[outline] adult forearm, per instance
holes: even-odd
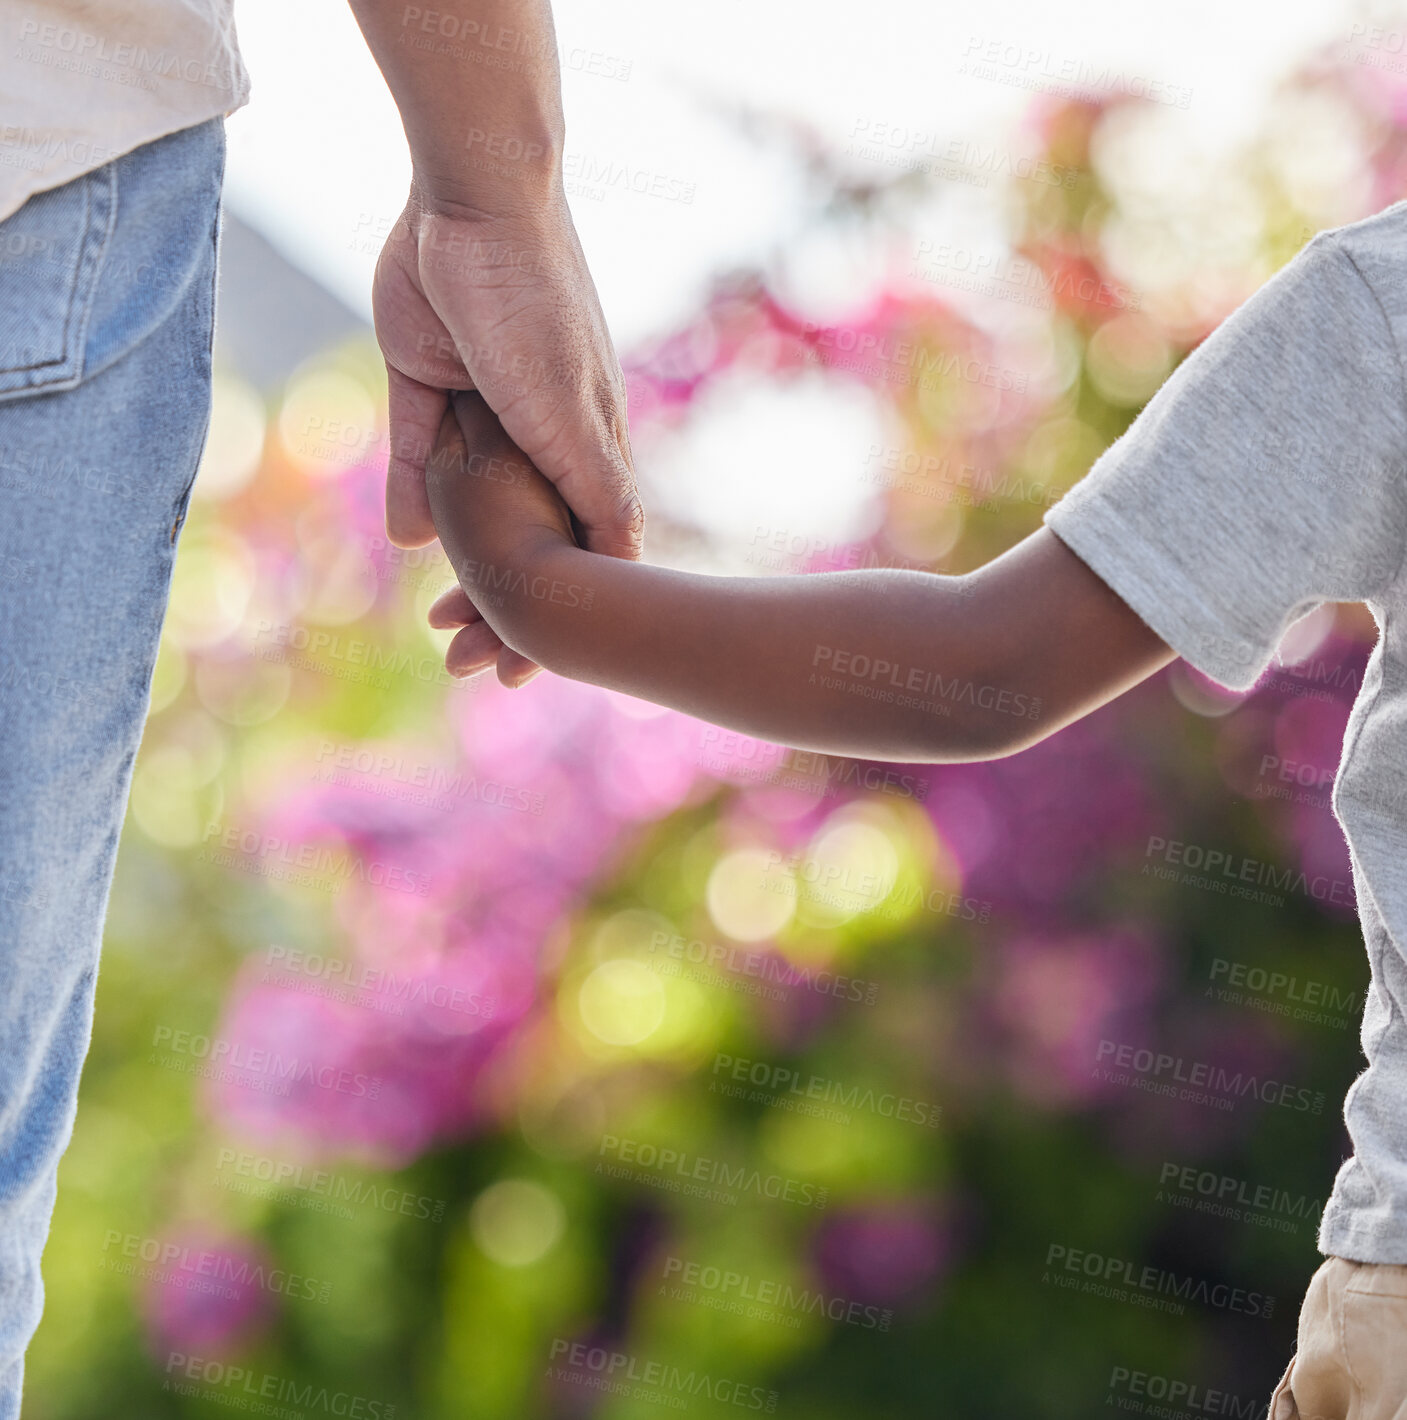
[[[559,63],[549,0],[439,0],[433,5],[408,5],[402,0],[350,0],[351,8],[398,106],[411,152],[416,193],[432,209],[500,212],[538,203],[560,186],[563,133]]]
[[[967,579],[885,570],[764,578],[712,577],[602,559],[569,547],[558,547],[490,590],[491,571],[481,568],[474,595],[507,644],[558,674],[622,691],[763,739],[838,754],[913,762],[953,762],[1009,754],[1048,733],[1039,697],[1028,684],[1006,683],[993,634],[990,599],[973,596]]]

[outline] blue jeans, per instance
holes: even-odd
[[[207,430],[224,129],[219,118],[148,144],[53,191],[37,194],[0,226],[0,1420],[18,1418],[24,1353],[43,1309],[40,1261],[54,1204],[58,1162],[71,1136],[81,1066],[89,1044],[102,925],[180,529]]]

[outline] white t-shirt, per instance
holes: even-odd
[[[1322,1252],[1358,1261],[1407,1264],[1407,392],[1402,355],[1407,348],[1407,201],[1369,218],[1319,235],[1213,332],[1175,371],[1126,432],[1046,516],[1047,525],[1186,661],[1224,685],[1248,690],[1268,666],[1291,623],[1324,602],[1359,601],[1369,606],[1380,632],[1347,726],[1331,804],[1349,845],[1355,896],[1370,966],[1361,1038],[1367,1065],[1346,1095],[1345,1118],[1355,1152],[1339,1171],[1318,1235]]]
[[[239,109],[248,100],[249,82],[237,45],[230,0],[0,0],[0,221],[12,214],[34,193],[60,185],[149,141]]]

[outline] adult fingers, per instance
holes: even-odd
[[[415,381],[388,363],[389,448],[386,493],[386,521],[388,540],[403,548],[419,548],[433,541],[436,536],[425,486],[425,469],[449,401],[443,389],[435,389]]]
[[[508,437],[555,486],[578,520],[591,551],[637,559],[643,550],[644,514],[636,491],[627,429],[625,385],[594,286],[565,201],[536,212],[530,220],[509,218],[472,222],[432,213],[422,218],[419,280],[474,385]],[[457,252],[454,261],[429,260],[427,252]],[[466,438],[474,442],[469,422],[460,415]]]
[[[580,525],[588,551],[635,561],[643,555],[645,516],[629,459],[629,445],[623,429],[611,428],[594,436],[595,451],[577,455],[553,482]]]

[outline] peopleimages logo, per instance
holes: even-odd
[[[797,1287],[788,1282],[756,1278],[744,1273],[670,1255],[666,1258],[659,1296],[757,1320],[772,1321],[797,1330],[806,1315],[824,1317],[832,1321],[860,1328],[889,1331],[894,1312],[809,1287]]]
[[[630,1178],[657,1187],[714,1202],[736,1203],[742,1193],[759,1200],[783,1201],[807,1207],[826,1208],[830,1190],[811,1183],[761,1171],[744,1164],[732,1166],[726,1162],[636,1140],[606,1134],[602,1139],[597,1154],[613,1156],[619,1164],[598,1163],[595,1171],[609,1177]]]
[[[1149,1264],[1141,1265],[1127,1259],[1077,1249],[1051,1242],[1046,1253],[1044,1282],[1141,1304],[1162,1302],[1154,1308],[1181,1314],[1181,1304],[1189,1302],[1266,1320],[1273,1315],[1275,1297],[1175,1272]],[[1061,1272],[1079,1275],[1063,1277]]]
[[[1303,1014],[1303,1008],[1325,1007],[1329,1010],[1347,1013],[1357,1012],[1360,1002],[1359,993],[1344,991],[1330,984],[1306,979],[1302,980],[1294,975],[1217,957],[1212,963],[1209,979],[1213,982],[1224,981],[1227,987],[1252,995],[1270,998],[1283,998],[1283,1002],[1295,1008],[1295,1015]]]
[[[1116,309],[1139,309],[1139,297],[1077,267],[1061,267],[1049,272],[1027,258],[994,251],[981,251],[926,239],[919,242],[909,275],[938,284],[948,284],[1027,304],[1052,305],[1058,296]]]
[[[848,1122],[847,1110],[858,1110],[935,1129],[941,1116],[941,1105],[815,1075],[807,1075],[787,1066],[720,1053],[715,1056],[710,1090],[753,1101],[796,1107],[803,1113],[813,1106],[840,1106],[822,1114],[839,1122]],[[720,1074],[726,1083],[718,1083]]]
[[[805,322],[799,334],[812,349],[836,350],[849,359],[828,358],[826,362],[886,379],[889,383],[912,384],[931,389],[953,380],[1006,391],[1026,392],[1029,374],[945,349],[931,349],[884,333]]]
[[[389,1185],[381,1185],[286,1160],[222,1147],[217,1156],[217,1183],[230,1191],[267,1196],[306,1194],[318,1201],[363,1206],[436,1222],[443,1219],[447,1205],[446,1201],[412,1193]],[[347,1209],[341,1209],[349,1218],[355,1215]],[[266,1185],[268,1190],[261,1192],[256,1185]]]
[[[1295,1232],[1304,1221],[1317,1222],[1323,1213],[1324,1201],[1263,1184],[1254,1185],[1236,1177],[1173,1162],[1165,1162],[1161,1170],[1156,1201],[1207,1215],[1250,1224],[1275,1231]]]
[[[686,1408],[690,1399],[699,1396],[740,1409],[774,1413],[779,1393],[699,1370],[683,1368],[556,1337],[551,1343],[550,1360],[555,1363],[548,1370],[552,1378],[635,1399],[657,1403],[671,1409]]]
[[[365,1005],[403,1016],[406,1004],[439,1009],[490,1019],[494,1014],[495,1002],[484,994],[434,979],[397,973],[394,969],[347,962],[318,953],[309,953],[272,944],[265,955],[266,967],[259,981],[356,1005]]]
[[[107,36],[29,19],[21,22],[19,36],[22,45],[31,43],[33,50],[19,50],[15,56],[33,59],[39,53],[67,56],[67,62],[52,65],[98,78],[111,78],[146,89],[156,89],[149,76],[230,90],[233,78],[230,64],[121,41],[115,43]]]
[[[449,807],[466,800],[540,816],[544,806],[543,794],[493,779],[482,780],[462,768],[451,769],[423,761],[409,760],[401,754],[365,744],[339,743],[323,739],[316,756],[320,781],[356,788],[385,797],[403,797],[412,802]]]
[[[785,999],[785,992],[794,986],[843,1000],[873,1005],[879,994],[878,983],[828,970],[794,964],[776,953],[745,949],[737,945],[707,942],[660,930],[653,933],[649,948],[651,953],[659,952],[671,959],[731,974],[741,979],[733,986],[757,995],[774,987],[769,999]],[[761,984],[754,990],[750,984],[754,981]]]
[[[1061,498],[1063,490],[1002,469],[956,461],[950,453],[936,454],[872,442],[861,476],[865,482],[965,506],[978,507],[1007,502],[1019,502],[1048,507]],[[974,595],[977,587],[969,577],[953,576],[946,590],[968,596]]]
[[[289,1272],[281,1268],[269,1268],[246,1258],[110,1229],[106,1233],[102,1251],[113,1256],[103,1258],[103,1265],[111,1270],[159,1281],[169,1281],[190,1291],[200,1291],[235,1299],[246,1286],[296,1299],[327,1303],[331,1293],[331,1283]]]
[[[1103,1038],[1097,1048],[1095,1078],[1108,1083],[1130,1085],[1153,1092],[1231,1110],[1237,1099],[1250,1096],[1268,1104],[1317,1115],[1322,1112],[1326,1095],[1321,1091],[1313,1091],[1239,1070],[1234,1072],[1205,1062],[1188,1061],[1178,1056]],[[1121,1068],[1117,1075],[1105,1062]]]
[[[910,667],[862,652],[818,644],[813,650],[811,683],[820,682],[826,688],[842,679],[884,688],[874,697],[901,707],[928,708],[928,704],[912,699],[910,694],[932,697],[933,703],[944,702],[942,713],[948,713],[947,704],[966,704],[974,708],[1030,719],[1039,717],[1041,702],[1039,698],[1015,692],[1008,688],[978,684],[922,667]]]
[[[296,1410],[276,1410],[266,1401],[354,1420],[394,1420],[396,1409],[394,1404],[287,1378],[271,1373],[263,1373],[215,1359],[171,1351],[166,1361],[163,1390],[186,1397],[205,1396],[216,1403],[256,1414],[292,1416]]]
[[[223,1078],[245,1074],[260,1077],[280,1087],[278,1092],[287,1093],[289,1086],[314,1087],[369,1100],[378,1100],[382,1081],[380,1077],[262,1047],[249,1047],[243,1043],[159,1025],[153,1035],[152,1047],[207,1064]],[[148,1063],[162,1063],[153,1056]]]
[[[428,895],[430,884],[428,875],[394,865],[364,859],[360,854],[313,844],[297,844],[283,838],[234,825],[226,826],[211,822],[204,831],[202,854],[217,866],[246,866],[260,863],[267,876],[285,876],[279,869],[288,869],[298,881],[313,885],[320,878],[335,886],[355,880],[375,887],[423,896]],[[219,846],[213,850],[209,846],[213,839]]]
[[[924,801],[928,797],[930,781],[888,765],[878,765],[769,743],[707,726],[700,733],[700,763],[715,774],[780,785],[829,798],[838,797],[842,788],[861,789]]]
[[[1350,906],[1354,903],[1352,883],[1345,880],[1318,875],[1311,878],[1302,871],[1285,868],[1225,850],[1171,840],[1155,835],[1147,840],[1142,874],[1163,878],[1184,881],[1253,900],[1284,901],[1245,885],[1297,892],[1318,901]],[[1148,860],[1159,856],[1168,867],[1151,867]]]
[[[412,678],[424,683],[453,687],[463,684],[447,674],[438,656],[413,654],[403,648],[387,649],[359,637],[262,618],[256,624],[251,653],[260,660],[282,664],[364,684],[383,690],[392,689],[391,676]]]
[[[1227,1417],[1231,1420],[1261,1420],[1265,1413],[1264,1398],[1242,1396],[1223,1390],[1116,1365],[1111,1372],[1106,1403],[1121,1409],[1164,1417],[1185,1415]]]
[[[873,911],[882,916],[899,917],[920,910],[986,924],[990,920],[992,903],[948,891],[940,887],[927,889],[878,872],[856,872],[850,865],[771,850],[766,857],[762,883],[767,890],[793,896],[803,884],[809,900],[851,910]],[[858,901],[870,904],[861,910]]]

